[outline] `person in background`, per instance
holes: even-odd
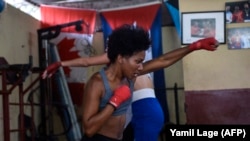
[[[250,14],[249,3],[244,3],[243,16],[244,22],[250,22]]]
[[[232,21],[232,15],[233,17],[231,10],[231,6],[230,5],[226,5],[225,12],[226,10],[226,23],[231,23]]]
[[[243,12],[238,5],[235,5],[233,13],[232,22],[237,23],[245,22],[244,21],[243,16]]]
[[[180,48],[164,54],[158,57],[143,63],[145,56],[145,52],[150,45],[150,41],[148,32],[139,27],[132,27],[128,25],[115,29],[109,37],[108,44],[108,48],[107,52],[100,56],[96,56],[88,58],[78,58],[73,60],[51,63],[46,69],[42,75],[43,78],[50,77],[56,72],[59,67],[64,66],[82,66],[86,67],[91,65],[108,64],[105,68],[101,69],[101,71],[94,74],[87,83],[84,93],[82,118],[84,135],[85,140],[95,141],[110,140],[122,140],[123,133],[126,122],[126,113],[129,107],[130,100],[134,101],[132,104],[132,123],[136,141],[157,141],[159,132],[163,125],[163,119],[162,110],[155,98],[154,94],[152,81],[149,78],[148,73],[170,66],[188,54],[196,50],[204,49],[210,51],[216,50],[219,42],[213,38],[207,38],[199,40],[185,47]],[[137,102],[150,99],[155,102],[158,106],[154,107],[151,105],[151,110],[146,109],[149,105],[144,107],[142,103],[134,104]],[[128,87],[130,85],[130,89],[135,91],[145,89],[152,92],[138,92],[138,95],[133,93],[131,99]],[[158,127],[152,134],[150,130],[139,130],[145,127],[148,128],[153,125]],[[152,108],[159,114],[145,114],[145,116],[139,117],[139,115],[143,115],[146,111],[152,112]],[[107,93],[105,93],[105,88],[108,83],[110,85],[109,94],[109,98]],[[145,120],[152,122],[159,121],[158,125],[154,125],[149,123],[145,124]],[[145,109],[142,111],[138,112],[139,108]],[[136,95],[140,97],[136,101]],[[152,93],[147,97],[147,93]],[[151,81],[143,81],[147,79]],[[146,82],[144,84],[140,82]],[[143,122],[137,122],[138,120]]]
[[[230,34],[230,39],[229,44],[230,44],[232,49],[241,49],[241,35],[239,30],[235,30],[232,34],[231,36]]]
[[[164,125],[164,114],[161,106],[155,94],[153,80],[153,76],[152,72],[147,74],[141,75],[136,78],[134,86],[134,92],[133,90],[131,109],[128,110],[127,113],[128,120],[126,125],[128,124],[127,128],[125,129],[123,141],[158,141],[158,138],[161,131]],[[146,51],[145,59],[144,62],[148,61],[151,59],[149,51]],[[128,130],[130,134],[126,134]]]
[[[191,23],[191,37],[199,37],[201,33],[201,28],[198,21],[194,20],[192,20]]]

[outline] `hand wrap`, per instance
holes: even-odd
[[[45,70],[42,75],[42,78],[51,77],[54,73],[55,75],[55,73],[59,68],[59,67],[63,66],[61,64],[61,62],[57,62],[50,64]]]
[[[109,103],[115,107],[116,108],[120,106],[120,105],[131,97],[131,93],[130,89],[127,85],[123,85],[119,87],[120,88],[115,89],[112,97],[110,98]]]
[[[194,50],[198,50],[203,49],[211,51],[217,50],[215,49],[218,47],[219,43],[214,37],[210,37],[208,38],[201,39],[197,41],[192,43],[192,44],[189,45],[189,49],[193,51]]]

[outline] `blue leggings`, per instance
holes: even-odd
[[[158,141],[158,139],[160,132],[163,127],[164,121],[164,115],[161,106],[156,98],[143,98],[145,99],[141,99],[132,103],[132,114],[133,112],[132,120],[132,124],[134,132],[134,135],[135,141]]]

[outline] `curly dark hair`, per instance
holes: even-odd
[[[148,31],[147,31],[141,27],[137,26],[129,25],[130,24],[125,24],[117,28],[109,35],[107,43],[108,47],[107,53],[110,61],[110,63],[114,63],[118,55],[124,56],[125,57],[129,57],[133,55],[133,54],[141,51],[145,51],[150,47],[151,43],[151,42]]]

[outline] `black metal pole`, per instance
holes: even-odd
[[[176,120],[176,124],[179,125],[179,109],[178,96],[178,88],[177,83],[175,83],[174,88],[174,92],[175,102],[175,106]]]

